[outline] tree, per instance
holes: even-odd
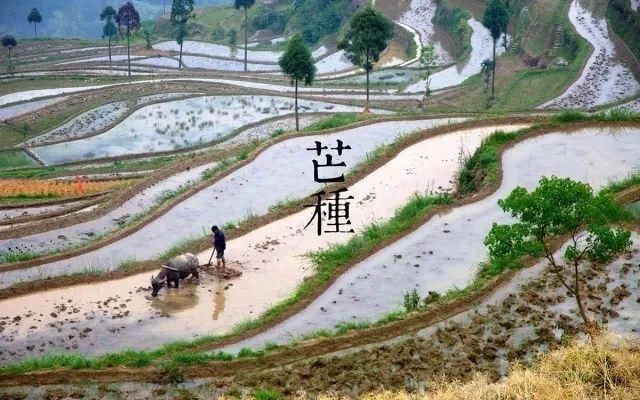
[[[0,40],[2,44],[3,47],[8,49],[9,64],[11,64],[11,49],[17,46],[17,42],[14,36],[10,35],[4,35]]]
[[[495,62],[490,59],[486,59],[482,61],[481,66],[481,73],[484,77],[485,85],[485,92],[488,91],[490,82],[491,75],[494,68],[494,63]]]
[[[120,7],[116,16],[116,21],[118,28],[126,34],[127,38],[128,73],[129,79],[131,76],[130,42],[130,36],[132,31],[138,31],[140,28],[140,15],[131,2],[128,2]]]
[[[29,14],[27,18],[27,21],[34,24],[34,38],[37,38],[37,24],[38,24],[42,22],[42,17],[38,9],[37,8],[33,8]]]
[[[499,200],[499,206],[519,221],[509,225],[494,225],[484,241],[493,260],[512,261],[525,256],[544,256],[549,263],[552,271],[570,294],[575,298],[580,316],[584,322],[587,332],[592,336],[598,326],[588,317],[583,301],[581,283],[582,279],[581,264],[587,260],[605,262],[631,246],[630,232],[620,228],[614,229],[611,225],[628,217],[628,213],[609,194],[601,193],[595,196],[592,189],[588,184],[573,181],[569,178],[543,177],[534,191],[530,192],[521,187],[515,188],[507,198]],[[570,239],[563,256],[564,262],[557,260],[551,247],[551,242],[554,237],[567,234]]]
[[[101,21],[106,21],[106,22],[103,28],[103,33],[102,37],[108,39],[109,62],[112,63],[111,45],[111,41],[117,34],[117,29],[113,21],[116,16],[116,12],[114,8],[110,6],[106,6],[101,13],[100,16]]]
[[[280,58],[278,63],[284,74],[287,75],[295,86],[295,107],[296,129],[298,132],[299,128],[298,105],[298,87],[299,81],[303,81],[307,85],[311,85],[315,77],[316,69],[313,57],[311,52],[300,35],[296,34],[288,41],[286,49],[284,53]]]
[[[495,94],[495,80],[496,58],[496,48],[497,40],[506,32],[509,19],[507,7],[504,0],[489,0],[484,14],[482,23],[490,32],[493,42],[493,60],[492,83],[492,98]]]
[[[339,49],[344,50],[345,54],[353,64],[364,68],[366,72],[366,101],[365,112],[369,111],[369,76],[373,68],[375,62],[379,61],[380,55],[386,48],[394,33],[394,27],[392,21],[381,13],[369,6],[356,13],[351,20],[350,25],[339,45]]]
[[[425,85],[426,85],[425,92],[425,100],[431,93],[430,86],[431,80],[431,76],[436,67],[437,55],[434,47],[431,43],[427,45],[422,47],[420,58],[420,63],[424,73]]]
[[[182,66],[182,53],[184,40],[188,33],[187,30],[187,23],[189,19],[193,17],[194,1],[192,0],[173,0],[170,17],[171,24],[176,28],[176,42],[180,45],[179,66],[179,70]]]
[[[237,9],[244,8],[244,18],[245,38],[244,61],[244,71],[247,72],[247,61],[248,39],[248,8],[252,7],[255,3],[255,0],[235,0],[234,6],[236,10]]]

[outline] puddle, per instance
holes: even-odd
[[[431,76],[431,90],[436,90],[460,84],[470,77],[481,72],[481,64],[485,59],[492,58],[493,41],[488,30],[479,22],[473,18],[467,21],[472,30],[471,41],[471,51],[469,57],[462,62],[435,73]],[[409,86],[405,90],[405,92],[412,93],[423,93],[426,87],[424,80],[420,81]],[[504,48],[498,44],[496,51],[497,55],[504,53]]]
[[[569,11],[569,18],[578,33],[590,43],[593,48],[593,52],[587,61],[580,77],[559,97],[544,104],[539,108],[588,108],[613,102],[630,96],[640,90],[640,85],[628,67],[618,56],[615,44],[609,35],[609,30],[606,19],[602,16],[596,15],[578,0],[574,0],[571,4]]]
[[[157,299],[146,298],[149,292],[136,289],[148,286],[151,273],[137,275],[121,280],[54,290],[1,302],[3,312],[10,322],[4,333],[4,341],[21,355],[28,346],[35,345],[37,352],[43,337],[55,344],[43,346],[47,351],[77,343],[79,349],[91,353],[127,347],[153,347],[170,340],[190,338],[200,334],[224,333],[240,321],[258,314],[275,301],[288,295],[304,276],[309,275],[311,266],[301,255],[308,251],[348,240],[350,236],[341,234],[317,236],[313,229],[302,230],[311,215],[305,210],[262,227],[228,243],[227,256],[231,267],[243,271],[242,278],[221,282],[206,276],[199,284],[177,290],[163,290]],[[358,232],[372,222],[388,218],[415,193],[436,190],[451,190],[461,144],[472,152],[484,137],[497,129],[490,127],[457,132],[428,139],[405,150],[387,164],[350,188],[349,193],[355,197],[350,226]],[[61,304],[66,304],[65,313],[77,314],[76,322],[49,326],[52,318],[61,319],[56,309]],[[82,332],[90,327],[90,336],[87,340],[67,339],[73,327]],[[198,254],[201,264],[206,263],[210,255],[209,251]],[[105,301],[112,305],[96,311],[94,305]],[[300,147],[313,143],[313,138],[299,141]],[[199,213],[194,212],[203,221],[214,221]],[[290,145],[290,160],[298,158]],[[378,133],[388,130],[392,125],[386,124]],[[131,312],[122,318],[123,308]],[[111,331],[116,325],[120,336]],[[256,168],[261,168],[260,160],[256,160]],[[17,321],[12,321],[18,315],[23,316]],[[270,174],[278,170],[274,165]],[[268,190],[259,190],[267,196]],[[277,154],[267,157],[271,161]],[[348,140],[344,133],[340,138]],[[354,146],[356,141],[347,141]]]
[[[245,125],[273,117],[293,113],[294,99],[284,97],[262,96],[206,96],[151,105],[136,111],[115,127],[102,134],[74,141],[38,147],[31,149],[49,165],[84,160],[182,149],[221,139],[235,130]],[[333,104],[321,101],[299,100],[300,112],[360,112],[360,107]]]
[[[503,159],[505,173],[502,187],[493,195],[482,201],[455,209],[449,213],[435,217],[416,231],[358,264],[339,278],[336,282],[305,310],[269,331],[228,348],[234,350],[244,347],[260,348],[267,342],[284,343],[295,337],[321,329],[332,329],[338,322],[373,320],[402,306],[402,294],[416,288],[423,298],[430,291],[444,292],[454,287],[463,288],[474,278],[476,265],[486,260],[487,254],[483,242],[493,222],[506,223],[512,220],[497,207],[497,200],[506,197],[515,186],[535,188],[541,176],[557,175],[587,182],[597,189],[612,181],[623,179],[634,170],[640,148],[640,131],[636,129],[585,129],[578,133],[570,134],[559,133],[549,134],[523,142],[505,153]]]
[[[72,258],[28,269],[0,273],[0,287],[5,287],[22,280],[32,280],[54,275],[90,270],[104,270],[115,267],[124,261],[132,259],[143,260],[154,258],[179,241],[208,232],[212,223],[222,226],[226,223],[239,221],[250,215],[260,215],[279,202],[308,195],[322,186],[308,176],[312,166],[307,149],[314,140],[333,141],[340,139],[351,145],[352,150],[343,153],[343,159],[349,169],[364,159],[365,155],[380,145],[394,141],[398,135],[460,120],[439,119],[380,123],[326,135],[290,139],[270,147],[252,162],[179,204],[162,216],[126,238],[94,251]],[[14,246],[29,240],[39,243],[46,243],[54,232],[45,232],[40,234],[16,239]],[[8,241],[3,241],[4,248],[9,247]]]

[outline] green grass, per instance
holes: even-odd
[[[357,113],[345,113],[341,114],[336,114],[330,117],[316,122],[310,125],[303,129],[303,131],[319,131],[323,130],[336,128],[344,126],[358,122],[376,118],[376,115],[365,115]]]
[[[13,150],[11,151],[6,151],[0,152],[0,169],[12,168],[25,167],[32,167],[37,164],[34,160],[21,150]]]
[[[0,264],[4,264],[11,263],[26,261],[39,257],[40,255],[36,253],[31,252],[13,251],[2,251],[0,254]]]
[[[261,389],[263,390],[258,390],[253,392],[253,398],[256,400],[279,400],[283,398],[284,398],[283,394],[275,390]]]
[[[506,133],[502,131],[497,131],[484,139],[473,155],[464,159],[458,175],[458,192],[462,195],[468,195],[477,191],[482,187],[496,182],[498,177],[498,168],[500,160],[500,150],[501,146],[516,139],[531,129],[520,130]]]

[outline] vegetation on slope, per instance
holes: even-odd
[[[630,400],[640,398],[640,343],[636,340],[624,339],[610,335],[602,335],[593,345],[577,342],[542,356],[537,364],[529,368],[516,366],[504,380],[494,382],[484,375],[479,375],[468,383],[437,381],[428,393],[408,393],[404,391],[395,392],[384,390],[362,396],[361,400],[440,400],[463,399],[534,399],[557,400],[607,399]],[[332,400],[337,398],[330,395],[317,397],[324,400]]]
[[[472,31],[466,20],[472,17],[468,11],[461,8],[449,5],[447,1],[443,0],[438,2],[433,22],[443,28],[449,35],[452,39],[454,54],[455,59],[461,59],[467,56],[471,50],[471,39]]]
[[[626,44],[630,49],[636,58],[640,58],[640,13],[632,9],[629,0],[609,0],[606,15],[612,29]]]

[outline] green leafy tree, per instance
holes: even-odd
[[[294,35],[288,42],[285,52],[280,58],[278,63],[284,74],[287,75],[295,86],[295,108],[296,130],[299,130],[298,101],[298,85],[301,80],[307,85],[311,85],[315,77],[316,69],[313,57],[311,52],[300,35]]]
[[[27,21],[34,24],[34,38],[37,38],[37,24],[41,23],[43,19],[38,9],[37,8],[33,8],[29,14],[27,18]]]
[[[498,39],[506,32],[509,19],[508,11],[505,0],[489,0],[484,14],[482,23],[490,32],[493,42],[493,60],[492,83],[492,92],[491,90],[492,98],[495,94],[495,80],[496,58],[496,47]]]
[[[103,33],[102,37],[108,39],[108,44],[109,62],[112,63],[112,58],[111,43],[112,39],[116,37],[117,33],[117,29],[114,23],[114,20],[116,16],[116,10],[110,6],[106,6],[101,13],[100,16],[101,21],[106,21],[103,27]]]
[[[194,1],[192,0],[173,0],[170,18],[171,23],[176,29],[176,42],[180,45],[179,68],[182,68],[182,56],[184,39],[188,35],[187,24],[189,20],[193,17]]]
[[[507,198],[499,200],[498,204],[506,212],[510,213],[518,221],[509,225],[494,224],[485,241],[491,258],[505,262],[511,262],[525,256],[544,256],[560,282],[575,299],[587,332],[592,336],[598,326],[589,318],[583,302],[582,285],[582,264],[588,260],[603,262],[607,261],[631,246],[630,232],[620,228],[613,228],[612,224],[624,220],[629,214],[608,194],[601,193],[596,195],[588,184],[574,181],[568,178],[543,177],[535,190],[530,192],[521,187],[515,188]],[[562,259],[557,259],[552,249],[551,240],[560,235],[568,235],[570,239]]]
[[[247,61],[248,39],[248,9],[255,4],[255,0],[235,0],[234,6],[236,10],[237,9],[244,8],[244,18],[245,38],[244,61],[244,71],[247,72]]]
[[[379,60],[381,54],[386,48],[394,33],[394,27],[392,21],[381,13],[369,6],[364,8],[355,14],[351,20],[350,25],[339,45],[339,49],[344,50],[345,54],[353,64],[362,67],[366,72],[366,101],[365,112],[369,111],[369,99],[370,73],[373,69],[374,64]]]
[[[420,58],[420,63],[423,70],[423,74],[425,81],[425,98],[431,95],[431,91],[430,86],[431,80],[431,76],[436,68],[437,66],[437,55],[434,47],[432,43],[422,47]]]
[[[2,44],[2,46],[8,50],[8,54],[9,62],[8,61],[9,69],[11,70],[13,66],[11,56],[11,50],[15,47],[17,46],[17,42],[14,36],[10,35],[4,35],[0,40]]]
[[[131,76],[130,42],[131,33],[139,30],[141,25],[140,16],[132,2],[127,2],[119,8],[118,12],[115,19],[119,29],[126,34],[127,40],[128,73],[129,79]]]

